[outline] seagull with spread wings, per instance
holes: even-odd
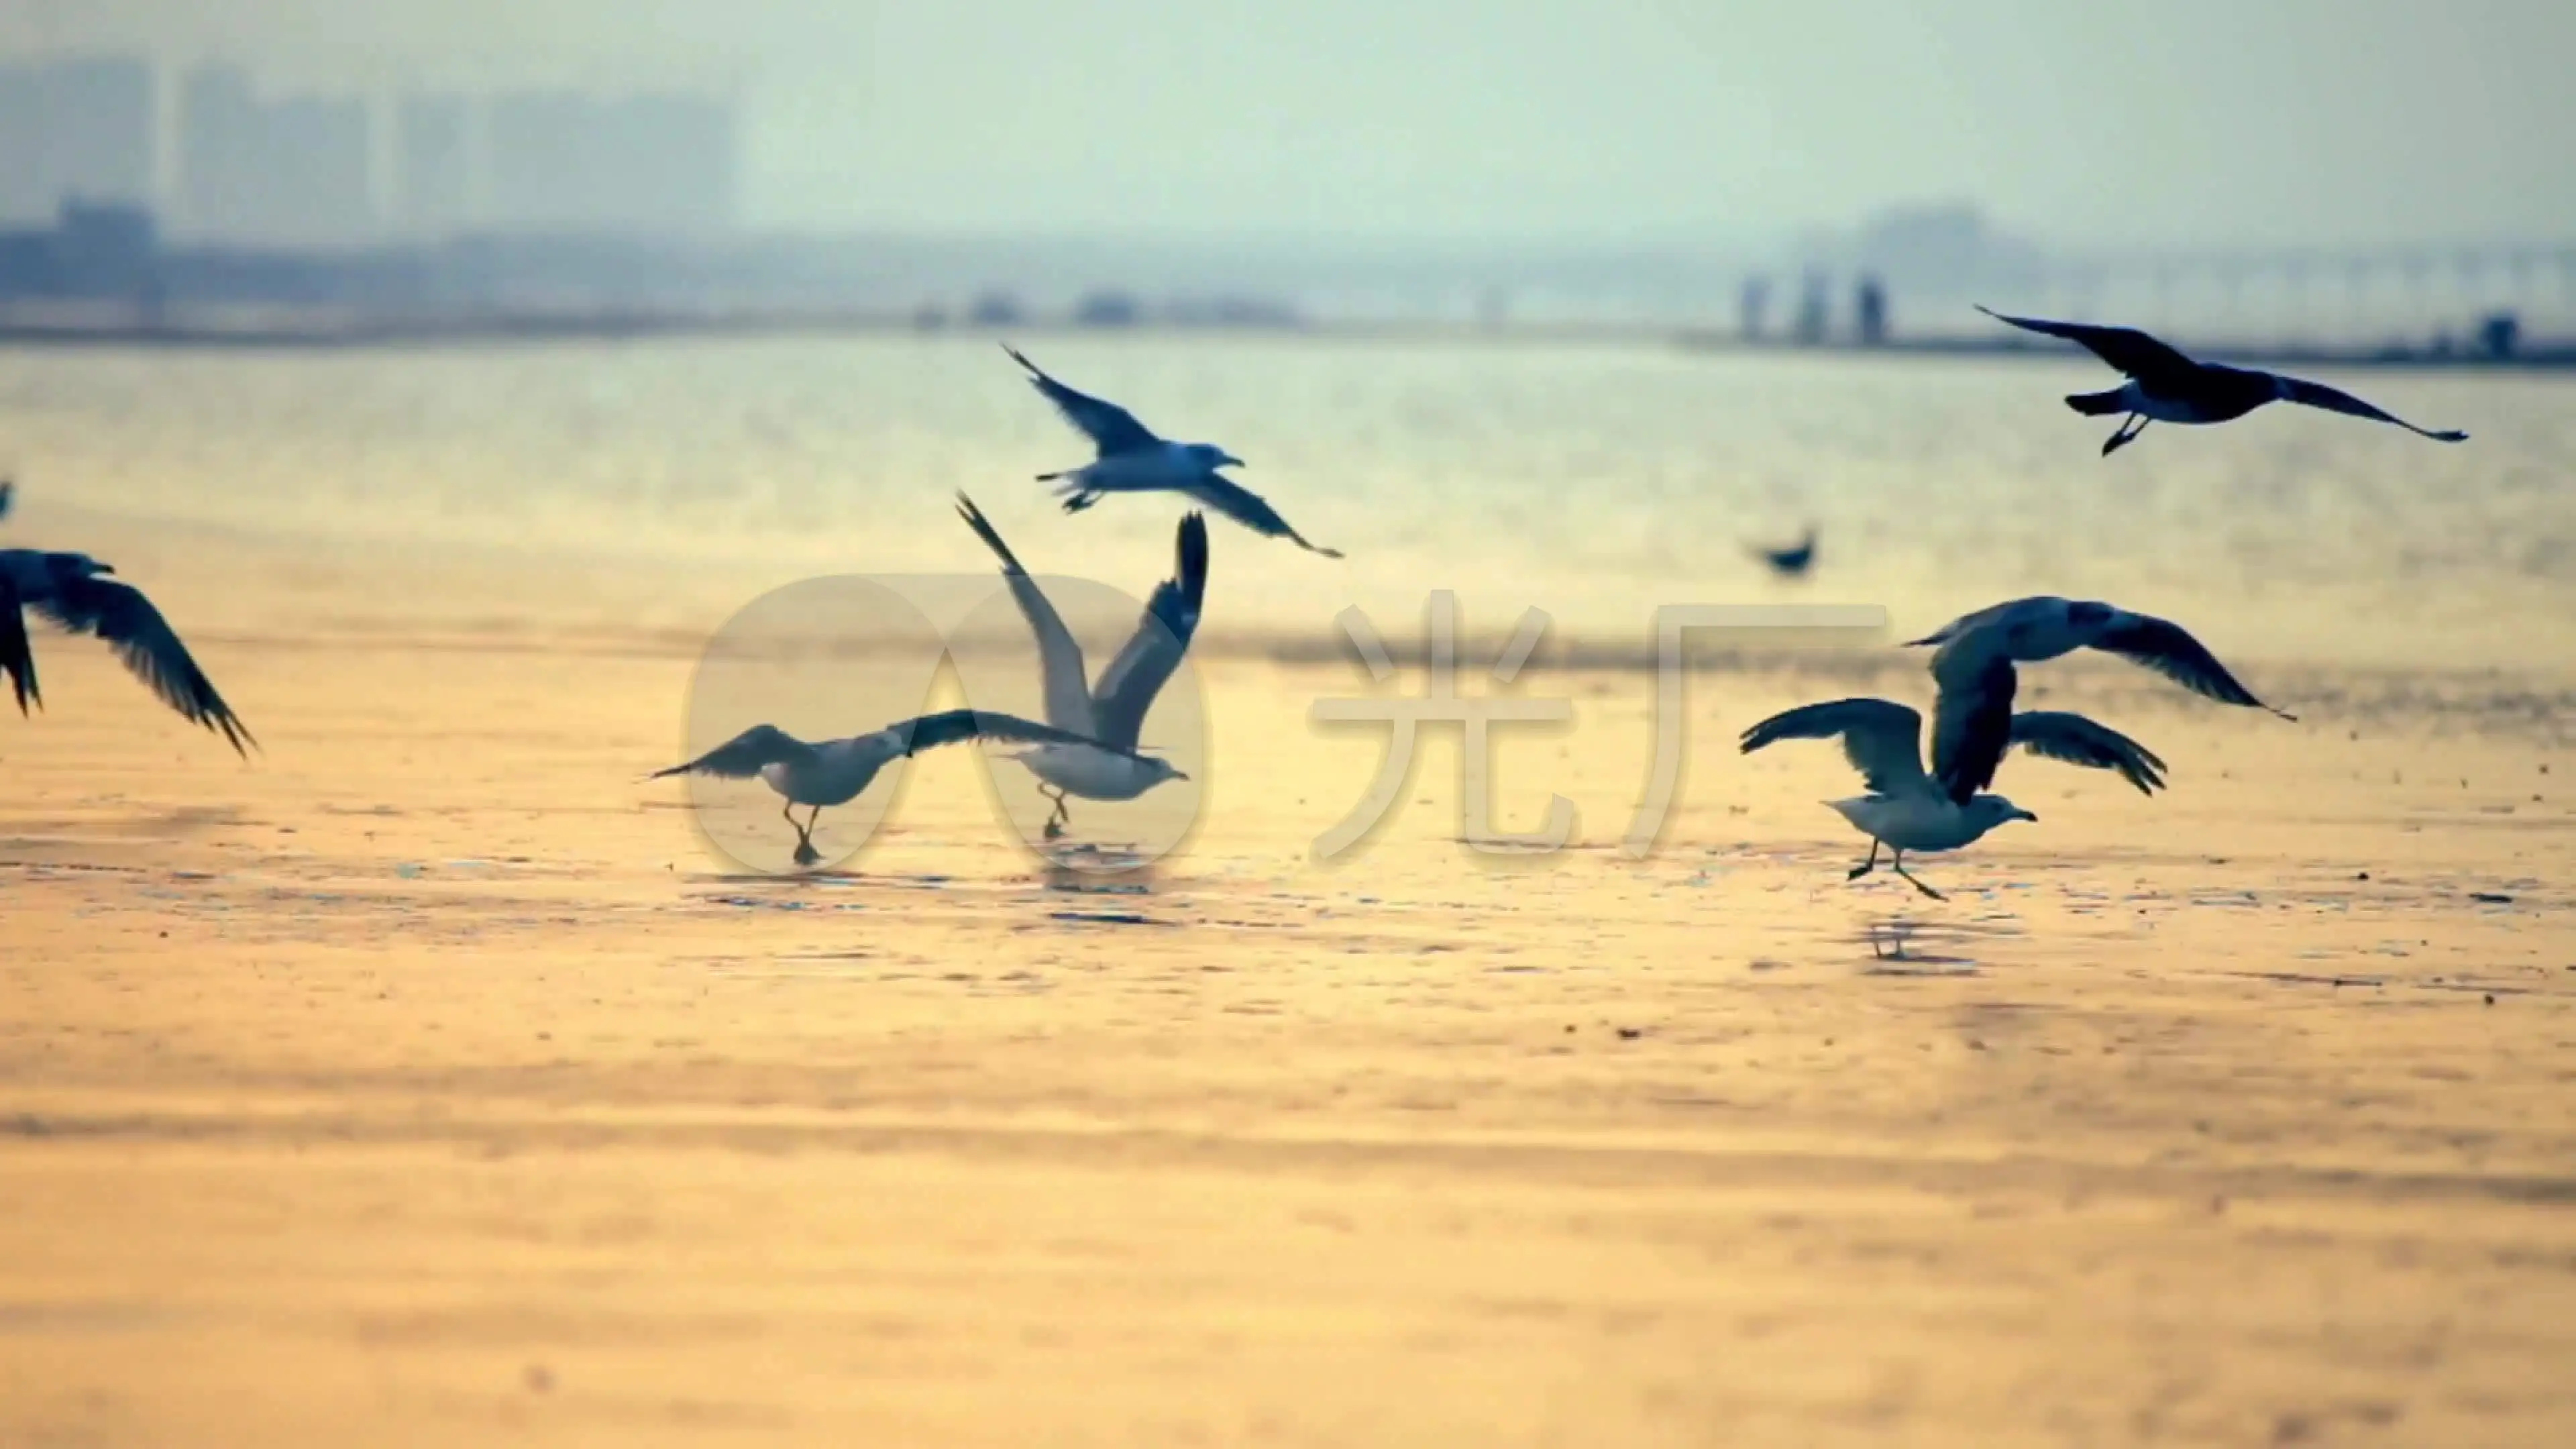
[[[648,780],[690,773],[729,779],[759,779],[787,801],[781,813],[798,835],[795,863],[810,867],[823,859],[810,840],[821,809],[846,804],[863,792],[886,765],[924,750],[971,740],[987,739],[1106,749],[1081,735],[996,712],[957,709],[894,723],[876,733],[810,743],[764,722],[692,761],[653,773]],[[801,825],[792,812],[799,804],[810,808]]]
[[[1892,850],[1891,869],[1926,896],[1945,898],[1902,867],[1905,852],[1931,853],[1960,849],[2009,821],[2039,818],[2000,794],[1984,793],[2004,755],[2016,745],[2044,758],[2115,771],[2146,795],[2163,786],[2164,763],[2136,741],[2074,712],[2011,710],[2016,681],[2010,662],[1999,658],[1957,688],[1943,680],[1935,708],[1932,769],[1927,772],[1921,752],[1922,716],[1914,709],[1890,700],[1862,697],[1802,706],[1765,719],[1743,733],[1740,749],[1747,754],[1784,739],[1840,739],[1846,758],[1863,774],[1868,794],[1825,803],[1872,840],[1869,856],[1847,876],[1856,880],[1875,869],[1882,844]]]
[[[1979,310],[2011,326],[2077,343],[2131,379],[2123,386],[2101,392],[2070,395],[2065,400],[2075,411],[2090,416],[2124,414],[2120,428],[2102,445],[2106,457],[2135,439],[2152,420],[2200,426],[2234,420],[2272,402],[2284,401],[2390,424],[2438,441],[2456,443],[2468,439],[2462,430],[2426,430],[2330,386],[2273,373],[2198,361],[2142,331],[2133,328],[2062,322],[2000,314],[1980,305]]]
[[[109,644],[129,670],[183,717],[223,736],[244,758],[257,743],[211,683],[159,611],[137,588],[105,577],[116,570],[84,553],[0,550],[0,576],[5,576],[16,601],[5,608],[14,622],[0,626],[0,657],[18,656],[9,671],[23,707],[38,696],[20,608],[31,609],[67,632],[93,635]]]
[[[1086,510],[1106,493],[1124,491],[1177,491],[1265,536],[1287,538],[1307,550],[1331,558],[1344,557],[1338,550],[1315,545],[1301,535],[1261,498],[1219,473],[1218,468],[1243,465],[1240,459],[1215,444],[1171,442],[1158,437],[1125,408],[1063,385],[1005,342],[1004,350],[1028,372],[1031,385],[1096,446],[1096,460],[1079,467],[1037,476],[1040,482],[1057,482],[1066,513]]]
[[[2114,654],[2155,672],[2201,696],[2229,705],[2262,709],[2288,720],[2295,717],[2260,700],[2190,633],[2170,621],[2125,610],[2100,601],[2080,601],[2051,596],[2035,596],[1998,604],[1954,620],[1931,634],[1906,642],[1906,647],[1937,646],[1930,667],[1941,687],[1963,686],[1983,672],[1991,661],[2031,663],[2053,660],[2083,647]]]
[[[1048,839],[1059,838],[1070,818],[1066,796],[1105,801],[1133,800],[1166,780],[1189,778],[1164,759],[1134,753],[1151,706],[1184,658],[1201,613],[1208,567],[1208,538],[1203,516],[1193,511],[1177,527],[1175,574],[1156,588],[1133,636],[1093,683],[1086,683],[1084,653],[1050,601],[973,502],[960,492],[959,514],[999,559],[1009,588],[1038,642],[1046,716],[1051,725],[1097,739],[1103,747],[1043,744],[1015,756],[1040,780],[1054,807],[1044,832]]]

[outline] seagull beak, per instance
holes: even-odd
[[[1222,458],[1222,466],[1234,466],[1239,467],[1248,466],[1240,458],[1228,453]]]
[[[1177,770],[1173,770],[1173,778],[1182,781],[1187,781],[1192,778],[1185,772]]]
[[[112,575],[116,573],[115,567],[103,563],[95,564],[95,573]]]
[[[2034,823],[2040,818],[2034,813],[2027,810],[2016,810],[2014,818]]]

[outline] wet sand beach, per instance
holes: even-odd
[[[2315,501],[2251,500],[2231,546],[2152,553],[2134,516],[2079,511],[2056,587],[2184,616],[2295,723],[2209,705],[2117,660],[2072,660],[2027,674],[2025,703],[2092,712],[2164,757],[2169,793],[2017,755],[1997,783],[2042,819],[1913,866],[1946,902],[1886,875],[1846,882],[1866,843],[1819,803],[1859,789],[1831,744],[1736,754],[1736,732],[1778,707],[1857,692],[1929,705],[1920,658],[1878,644],[1705,659],[1690,681],[1685,783],[1654,851],[1622,853],[1653,759],[1653,674],[1541,661],[1514,690],[1575,701],[1569,727],[1495,731],[1494,828],[1535,830],[1554,792],[1578,810],[1568,850],[1516,858],[1462,842],[1457,731],[1427,728],[1401,810],[1341,860],[1311,852],[1367,789],[1385,734],[1315,726],[1315,699],[1420,691],[1336,657],[1331,590],[1295,551],[1220,530],[1204,651],[1205,805],[1185,847],[1132,875],[1051,869],[1024,841],[1044,813],[1022,779],[959,748],[917,758],[868,849],[827,873],[782,879],[709,850],[681,782],[639,778],[677,759],[698,651],[731,612],[827,550],[790,525],[746,532],[701,571],[658,534],[659,568],[588,555],[577,510],[506,548],[421,526],[417,544],[323,481],[169,503],[191,450],[146,436],[71,451],[79,390],[186,363],[100,360],[101,375],[0,388],[64,495],[27,490],[1,542],[89,549],[154,594],[266,747],[249,763],[167,713],[94,644],[41,638],[45,712],[0,726],[0,1443],[1833,1444],[2548,1444],[2576,1434],[2576,764],[2568,750],[2576,671],[2530,604],[2568,598],[2568,522],[2516,479],[2558,446],[2547,393],[2505,419],[2496,487],[2417,529],[2419,626],[2494,615],[2447,659],[2400,626],[2330,648],[2331,617],[2274,596],[2244,552],[2305,532],[2322,585],[2360,598],[2387,538]],[[962,462],[907,503],[955,566],[975,557],[941,500],[965,480],[1032,562],[1141,591],[1167,562],[1171,509],[1104,505],[1101,542]],[[1997,587],[1944,544],[1888,557],[1885,590],[1824,571],[1804,601],[1885,603],[1908,633]],[[1479,627],[1547,603],[1583,641],[1635,643],[1659,585],[1641,581],[1636,626],[1461,568]],[[386,511],[471,514],[548,471],[540,448],[461,495],[381,495]],[[1371,520],[1330,488],[1290,516],[1361,556]],[[2090,443],[2054,432],[2070,497],[2102,497]],[[279,476],[348,477],[339,421]],[[1262,604],[1299,591],[1302,651],[1251,627]],[[2038,409],[2053,378],[2002,370],[1986,385]],[[2511,569],[2463,561],[2481,529],[2518,541]],[[1740,573],[1733,533],[1667,541]],[[1006,456],[1061,463],[1042,415]],[[854,527],[850,568],[901,546]],[[1355,573],[1353,595],[1394,599],[1400,579]],[[1092,839],[1141,818],[1102,808]]]

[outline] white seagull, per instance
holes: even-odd
[[[957,709],[894,723],[876,733],[820,742],[805,742],[768,723],[757,725],[692,761],[653,773],[648,780],[689,773],[732,779],[758,778],[787,801],[781,813],[798,835],[795,863],[810,866],[822,860],[810,839],[821,808],[846,804],[863,792],[886,765],[925,749],[976,739],[1038,742],[1097,749],[1095,743],[1079,735],[1002,713]],[[799,825],[792,812],[798,804],[810,807],[807,819]]]
[[[2465,431],[2423,429],[2340,390],[2318,383],[2263,371],[2200,362],[2138,329],[2026,318],[1997,313],[1980,305],[1979,311],[2015,327],[2076,342],[2131,379],[2121,387],[2097,393],[2069,395],[2065,400],[2076,412],[2092,416],[2125,414],[2121,427],[2102,445],[2104,457],[2133,441],[2151,420],[2198,426],[2230,421],[2272,402],[2285,401],[2390,424],[2434,440],[2455,443],[2467,440]]]
[[[1038,475],[1038,482],[1058,482],[1065,512],[1082,512],[1109,491],[1179,491],[1262,535],[1287,538],[1306,550],[1337,559],[1342,553],[1310,543],[1261,498],[1215,471],[1225,466],[1244,466],[1239,458],[1214,444],[1171,442],[1158,437],[1125,408],[1074,390],[1054,379],[1006,342],[1003,349],[1029,373],[1032,385],[1057,408],[1066,420],[1095,443],[1097,459],[1081,467]]]
[[[1133,800],[1166,780],[1189,778],[1164,759],[1135,753],[1147,713],[1185,655],[1201,613],[1208,566],[1208,539],[1203,517],[1193,511],[1177,526],[1175,574],[1156,588],[1133,636],[1101,673],[1096,686],[1086,683],[1084,653],[1046,596],[971,500],[959,493],[959,514],[998,557],[1015,600],[1039,645],[1046,718],[1052,726],[1098,740],[1102,746],[1045,744],[1016,756],[1039,780],[1055,806],[1043,832],[1048,839],[1059,839],[1069,818],[1066,795],[1105,801]]]
[[[0,628],[0,661],[15,657],[9,669],[23,711],[31,698],[40,705],[20,608],[30,608],[67,632],[91,634],[108,643],[131,672],[185,718],[223,736],[244,758],[257,742],[213,686],[161,614],[138,589],[103,577],[116,571],[83,553],[0,550],[0,576],[5,576],[14,599],[0,600],[13,622]]]
[[[1921,717],[1915,709],[1885,699],[1861,697],[1803,706],[1766,719],[1744,732],[1740,748],[1747,754],[1780,740],[1840,738],[1846,757],[1864,776],[1868,794],[1825,803],[1873,841],[1868,857],[1847,876],[1856,880],[1875,869],[1880,845],[1891,848],[1891,869],[1927,897],[1946,899],[1903,868],[1904,853],[1952,851],[1972,843],[2005,822],[2039,818],[2000,794],[1980,793],[2003,754],[2016,744],[2042,757],[2114,771],[2148,795],[2163,785],[2163,762],[2135,741],[2078,714],[2048,711],[2010,712],[2014,676],[2009,662],[1999,661],[1965,688],[1942,687],[1936,706],[1933,770],[1927,774],[1920,751]],[[1962,764],[1983,760],[1982,769]]]

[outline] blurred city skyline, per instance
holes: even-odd
[[[2560,146],[2576,129],[2576,98],[2555,73],[2576,46],[2576,6],[2525,0],[2446,9],[2399,0],[2172,1],[2139,18],[1969,0],[1927,14],[1892,0],[1815,0],[1791,6],[1319,0],[1292,8],[1106,0],[1077,8],[1008,0],[926,7],[802,0],[560,0],[538,8],[487,0],[391,0],[361,8],[315,0],[234,0],[216,11],[167,0],[14,0],[0,11],[0,60],[140,52],[155,64],[164,116],[181,111],[182,75],[208,62],[238,65],[256,95],[368,106],[377,165],[392,168],[406,94],[691,95],[730,112],[733,177],[713,221],[755,231],[1293,237],[1495,248],[1606,245],[1758,248],[1911,201],[1973,196],[2008,230],[2071,250],[2215,247],[2361,249],[2471,240],[2555,241],[2576,235],[2576,189],[2564,185]],[[154,200],[182,229],[189,223],[176,161],[159,163]],[[424,216],[388,176],[372,189],[386,229]],[[346,126],[315,110],[299,126]]]

